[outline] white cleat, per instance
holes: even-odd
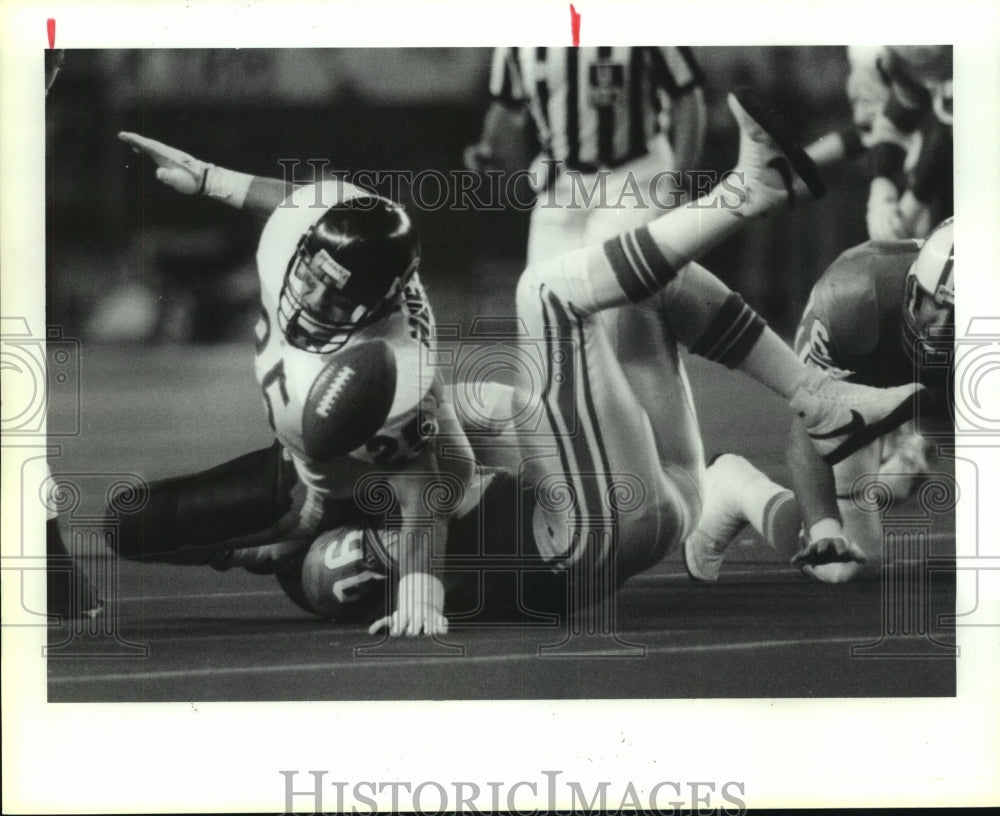
[[[813,367],[799,384],[789,405],[803,421],[808,434],[816,450],[827,463],[833,465],[912,418],[918,403],[929,394],[925,386],[915,383],[883,389],[844,382],[845,372],[832,372]]]
[[[702,581],[717,581],[727,549],[748,520],[741,510],[737,497],[737,490],[750,479],[761,474],[748,462],[740,456],[725,454],[716,458],[707,469],[704,487],[705,502],[696,529],[684,542],[684,555],[685,565],[692,578]]]
[[[825,186],[814,162],[797,143],[781,116],[761,97],[749,89],[744,88],[729,94],[727,102],[740,130],[739,158],[734,173],[741,179],[745,192],[745,200],[737,212],[746,217],[753,217],[769,210],[786,201],[793,206],[795,199],[795,175],[799,176],[806,188],[818,199],[825,193]]]

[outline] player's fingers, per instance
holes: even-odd
[[[391,618],[390,616],[386,616],[372,623],[368,630],[368,635],[375,635],[384,628],[389,627]]]
[[[128,144],[132,151],[137,154],[141,155],[147,152],[144,148],[141,137],[136,134],[125,132],[120,132],[118,135],[119,139]]]
[[[183,194],[192,194],[197,193],[201,185],[201,178],[188,169],[179,167],[161,167],[156,170],[156,178],[164,184]]]
[[[176,151],[164,144],[155,140],[130,132],[123,131],[118,134],[120,139],[128,144],[137,152],[146,153],[155,159],[159,159],[165,154]]]
[[[442,615],[438,616],[437,625],[437,634],[447,634],[448,630],[448,622],[447,618]]]
[[[132,132],[122,131],[117,134],[119,139],[125,142],[137,151],[141,149],[141,145],[143,141],[143,137]]]

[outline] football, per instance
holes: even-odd
[[[385,612],[387,600],[387,573],[383,561],[378,554],[378,544],[373,540],[376,533],[366,528],[346,526],[326,532],[317,537],[303,558],[287,562],[276,573],[277,580],[290,599],[303,609],[324,618],[340,622],[370,622]]]
[[[304,455],[312,461],[324,461],[342,456],[364,444],[382,427],[392,406],[396,388],[396,364],[392,347],[384,339],[354,342],[335,354],[320,372],[309,389],[303,410],[302,429]]]

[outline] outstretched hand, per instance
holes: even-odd
[[[157,164],[156,179],[182,194],[195,194],[204,192],[208,171],[213,165],[197,159],[184,152],[152,139],[130,132],[122,131],[117,136],[136,152],[150,158]]]

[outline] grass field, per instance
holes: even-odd
[[[456,624],[440,642],[403,640],[383,643],[362,654],[356,649],[379,643],[360,626],[336,626],[303,613],[284,596],[272,578],[200,568],[115,562],[108,619],[50,629],[49,699],[53,701],[164,701],[401,699],[949,696],[955,694],[954,630],[939,625],[939,616],[954,611],[954,572],[946,569],[925,575],[920,596],[905,601],[913,618],[899,627],[890,615],[898,597],[880,581],[830,587],[807,580],[748,534],[734,552],[718,585],[702,585],[688,579],[677,554],[628,584],[616,602],[615,637],[569,639],[564,624],[511,627]],[[88,474],[80,480],[98,501],[111,473],[137,473],[148,480],[200,469],[269,443],[270,437],[252,373],[248,345],[201,347],[85,347],[82,356],[81,434],[63,439],[51,465],[55,473]],[[748,379],[695,359],[687,360],[708,452],[741,452],[776,479],[788,483],[783,457],[788,418],[780,401]],[[931,555],[954,556],[953,516],[933,519]],[[91,572],[106,573],[108,562],[90,563]],[[54,417],[71,409],[66,405],[51,405]]]

